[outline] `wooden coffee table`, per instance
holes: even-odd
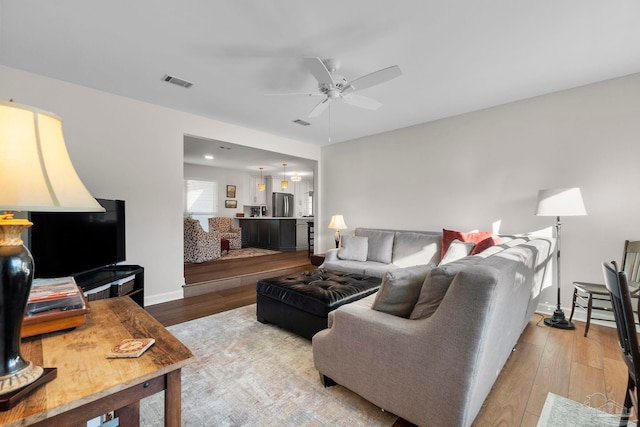
[[[23,357],[39,366],[57,368],[57,378],[36,390],[11,409],[0,413],[0,426],[86,426],[86,421],[114,410],[122,426],[139,426],[139,400],[165,390],[165,426],[177,427],[181,425],[181,368],[193,361],[193,356],[189,349],[170,333],[156,320],[127,296],[90,302],[91,309],[86,324],[66,333],[57,332],[24,339],[22,346]],[[116,344],[125,338],[155,337],[156,343],[138,358],[126,359],[106,359],[105,354]]]

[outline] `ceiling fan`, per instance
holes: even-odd
[[[320,96],[324,98],[312,109],[308,116],[311,118],[319,116],[333,100],[340,100],[348,104],[371,110],[377,110],[382,104],[374,99],[353,93],[385,82],[402,75],[400,68],[396,65],[379,70],[350,81],[343,76],[336,73],[340,66],[340,61],[333,59],[322,60],[317,57],[304,57],[304,64],[318,82],[319,93],[289,93],[280,95],[293,95]]]

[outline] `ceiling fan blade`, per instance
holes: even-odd
[[[358,78],[350,82],[343,91],[343,93],[348,93],[353,91],[360,90],[383,83],[399,76],[403,73],[397,64],[377,71]]]
[[[370,110],[376,110],[382,106],[382,104],[376,100],[371,98],[358,95],[353,94],[342,97],[342,99],[345,103]]]
[[[268,93],[263,95],[266,96],[325,96],[325,95],[319,92],[318,93],[300,92],[291,92],[289,93]]]
[[[313,118],[318,116],[326,109],[330,102],[330,98],[325,98],[312,109],[308,116],[309,118]]]
[[[331,85],[334,83],[331,74],[328,70],[325,65],[320,58],[316,57],[304,57],[304,63],[311,73],[319,83],[323,84]]]

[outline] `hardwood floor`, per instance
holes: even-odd
[[[592,323],[588,337],[583,337],[584,323],[576,322],[576,330],[563,330],[547,327],[540,320],[543,316],[536,314],[531,320],[520,338],[516,347],[499,376],[473,425],[477,427],[499,426],[514,426],[531,427],[536,426],[548,392],[582,403],[597,392],[602,399],[620,404],[624,401],[627,377],[626,367],[621,357],[615,329]],[[255,284],[235,288],[147,307],[148,312],[166,326],[255,303]],[[244,269],[252,269],[252,262],[234,263],[234,268],[226,268],[228,274],[243,274]],[[414,425],[400,419],[392,427],[405,427]],[[281,257],[279,263],[286,263],[286,257]],[[308,269],[316,268],[309,264]]]

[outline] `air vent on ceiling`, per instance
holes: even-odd
[[[295,119],[297,120],[293,120],[293,124],[294,123],[304,126],[308,126],[311,124],[308,122],[304,121],[300,119]]]
[[[193,84],[193,83],[173,76],[167,75],[165,74],[162,80],[185,88],[189,88],[194,85]]]

